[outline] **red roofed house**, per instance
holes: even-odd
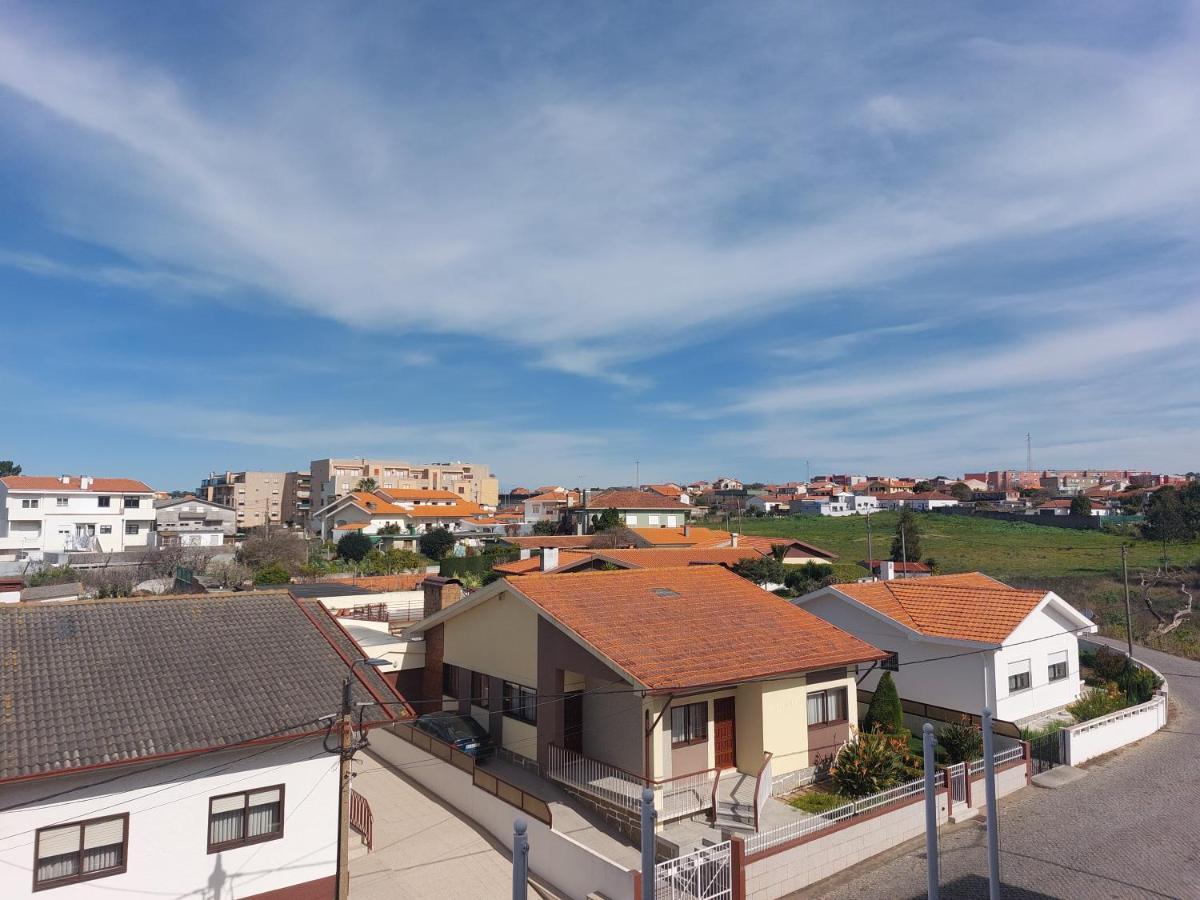
[[[890,662],[865,677],[860,686],[873,690],[883,669],[891,669],[900,697],[977,715],[988,705],[1000,719],[1019,722],[1062,707],[1078,699],[1082,690],[1078,654],[1078,635],[1095,632],[1097,627],[1056,594],[1045,590],[1018,590],[980,573],[831,585],[791,601],[834,625],[892,654]]]
[[[69,551],[94,551],[113,552],[144,549],[150,544],[156,516],[153,490],[141,481],[124,478],[93,478],[89,476],[33,476],[18,475],[0,478],[0,558],[40,557],[45,553]]]
[[[413,549],[420,534],[438,527],[443,527],[453,531],[474,531],[469,522],[484,515],[482,507],[449,491],[414,489],[380,489],[372,493],[355,491],[328,504],[311,515],[309,524],[327,540],[337,540],[345,534],[356,531],[369,535],[379,535],[399,530],[388,538],[392,543]]]
[[[591,530],[591,518],[608,509],[616,509],[627,527],[658,527],[675,528],[686,524],[692,511],[691,505],[673,497],[665,496],[657,491],[630,489],[615,489],[606,491],[588,492],[586,502],[572,511],[578,525],[583,523],[585,530]]]
[[[1033,512],[1038,515],[1066,516],[1071,514],[1072,498],[1062,498],[1048,501],[1038,506]],[[1088,497],[1090,504],[1090,515],[1095,517],[1104,516],[1112,514],[1112,509],[1104,502]]]
[[[426,617],[407,631],[426,637],[424,703],[469,714],[490,731],[505,757],[525,762],[623,821],[634,821],[643,785],[654,788],[661,822],[700,813],[739,787],[737,796],[753,796],[760,774],[774,784],[810,772],[818,757],[838,749],[857,720],[854,667],[883,658],[881,651],[715,564],[685,567],[531,575],[499,580],[463,598],[456,582],[427,578]]]
[[[552,490],[529,497],[523,501],[524,514],[523,522],[530,525],[545,521],[558,523],[565,510],[575,507],[579,504],[579,494],[575,491],[570,491],[560,488],[553,488]]]

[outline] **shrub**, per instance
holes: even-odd
[[[1161,680],[1150,670],[1140,666],[1130,665],[1117,677],[1117,683],[1130,705],[1144,703],[1150,700],[1154,693],[1161,685]]]
[[[854,798],[866,796],[901,784],[919,770],[915,760],[909,752],[907,738],[878,731],[861,731],[838,752],[830,773],[839,793]]]
[[[854,801],[850,798],[839,794],[815,791],[803,794],[790,800],[790,805],[805,812],[816,814],[825,813]]]
[[[555,535],[558,531],[558,523],[550,520],[544,520],[535,523],[532,530],[534,535]]]
[[[938,738],[939,744],[945,748],[947,760],[951,763],[967,762],[981,758],[983,749],[983,738],[981,729],[964,717],[961,721],[952,723],[944,727]]]
[[[878,683],[869,705],[863,725],[864,730],[871,731],[877,728],[891,734],[897,734],[903,731],[903,714],[899,696],[890,672],[884,672]]]
[[[1117,711],[1129,705],[1127,698],[1116,683],[1110,682],[1104,689],[1094,690],[1071,705],[1066,708],[1079,723],[1104,716]]]
[[[69,565],[55,566],[42,569],[31,575],[28,580],[28,587],[34,587],[67,584],[80,581],[79,573]]]
[[[446,528],[437,528],[421,535],[418,544],[422,554],[432,560],[442,560],[452,549],[456,543],[454,536]]]
[[[1114,681],[1125,671],[1128,662],[1125,655],[1107,646],[1102,646],[1095,654],[1091,662],[1091,666],[1097,676],[1105,682]]]
[[[254,577],[255,586],[287,584],[290,582],[290,574],[286,568],[279,564],[272,564],[262,568],[255,572]]]
[[[337,556],[343,559],[357,562],[363,560],[372,549],[373,545],[370,539],[365,535],[355,532],[350,532],[337,541]]]

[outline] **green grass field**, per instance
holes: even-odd
[[[937,514],[918,514],[922,559],[935,558],[938,572],[980,571],[1001,579],[1111,575],[1120,573],[1120,549],[1122,542],[1129,544],[1129,564],[1132,569],[1155,566],[1161,558],[1162,546],[1136,537],[968,517]],[[841,563],[857,562],[867,557],[867,521],[861,516],[835,518],[833,517],[744,518],[740,529],[748,534],[794,537],[838,553]],[[882,512],[871,515],[874,556],[887,559],[898,513]],[[1168,555],[1173,564],[1190,563],[1200,558],[1200,541],[1168,546]],[[738,529],[736,518],[731,527]]]

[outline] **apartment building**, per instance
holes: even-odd
[[[95,478],[88,476],[17,476],[0,477],[0,555],[40,557],[44,553],[71,551],[115,552],[145,548],[150,544],[156,517],[153,490],[141,481],[125,478]]]
[[[309,472],[292,471],[285,474],[283,499],[281,514],[283,522],[301,527],[306,527],[312,510],[311,503],[311,476]]]
[[[468,501],[487,507],[495,507],[499,500],[499,482],[486,465],[460,462],[435,463],[415,465],[404,461],[360,458],[348,459],[327,458],[313,461],[310,466],[311,486],[315,508],[320,509],[358,489],[360,481],[370,478],[377,489],[426,490],[441,490],[451,492]]]
[[[287,473],[255,471],[231,472],[222,473],[212,473],[203,480],[196,495],[201,499],[234,509],[239,530],[269,523],[283,523],[283,500]]]

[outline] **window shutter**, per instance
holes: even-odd
[[[211,814],[218,814],[243,809],[245,804],[245,797],[241,794],[233,796],[213,799],[211,802]]]
[[[121,817],[89,824],[84,827],[83,849],[90,849],[123,843],[124,839],[125,820]]]
[[[249,794],[249,805],[254,806],[279,802],[281,798],[281,792],[279,788],[255,792]]]
[[[1008,665],[1008,675],[1011,676],[1027,673],[1030,671],[1030,660],[1023,660],[1016,662],[1010,662]]]
[[[1065,664],[1068,662],[1068,652],[1065,650],[1050,653],[1048,656],[1048,665]]]
[[[38,837],[38,859],[44,859],[70,853],[76,853],[80,848],[80,826],[74,825],[42,831]]]

